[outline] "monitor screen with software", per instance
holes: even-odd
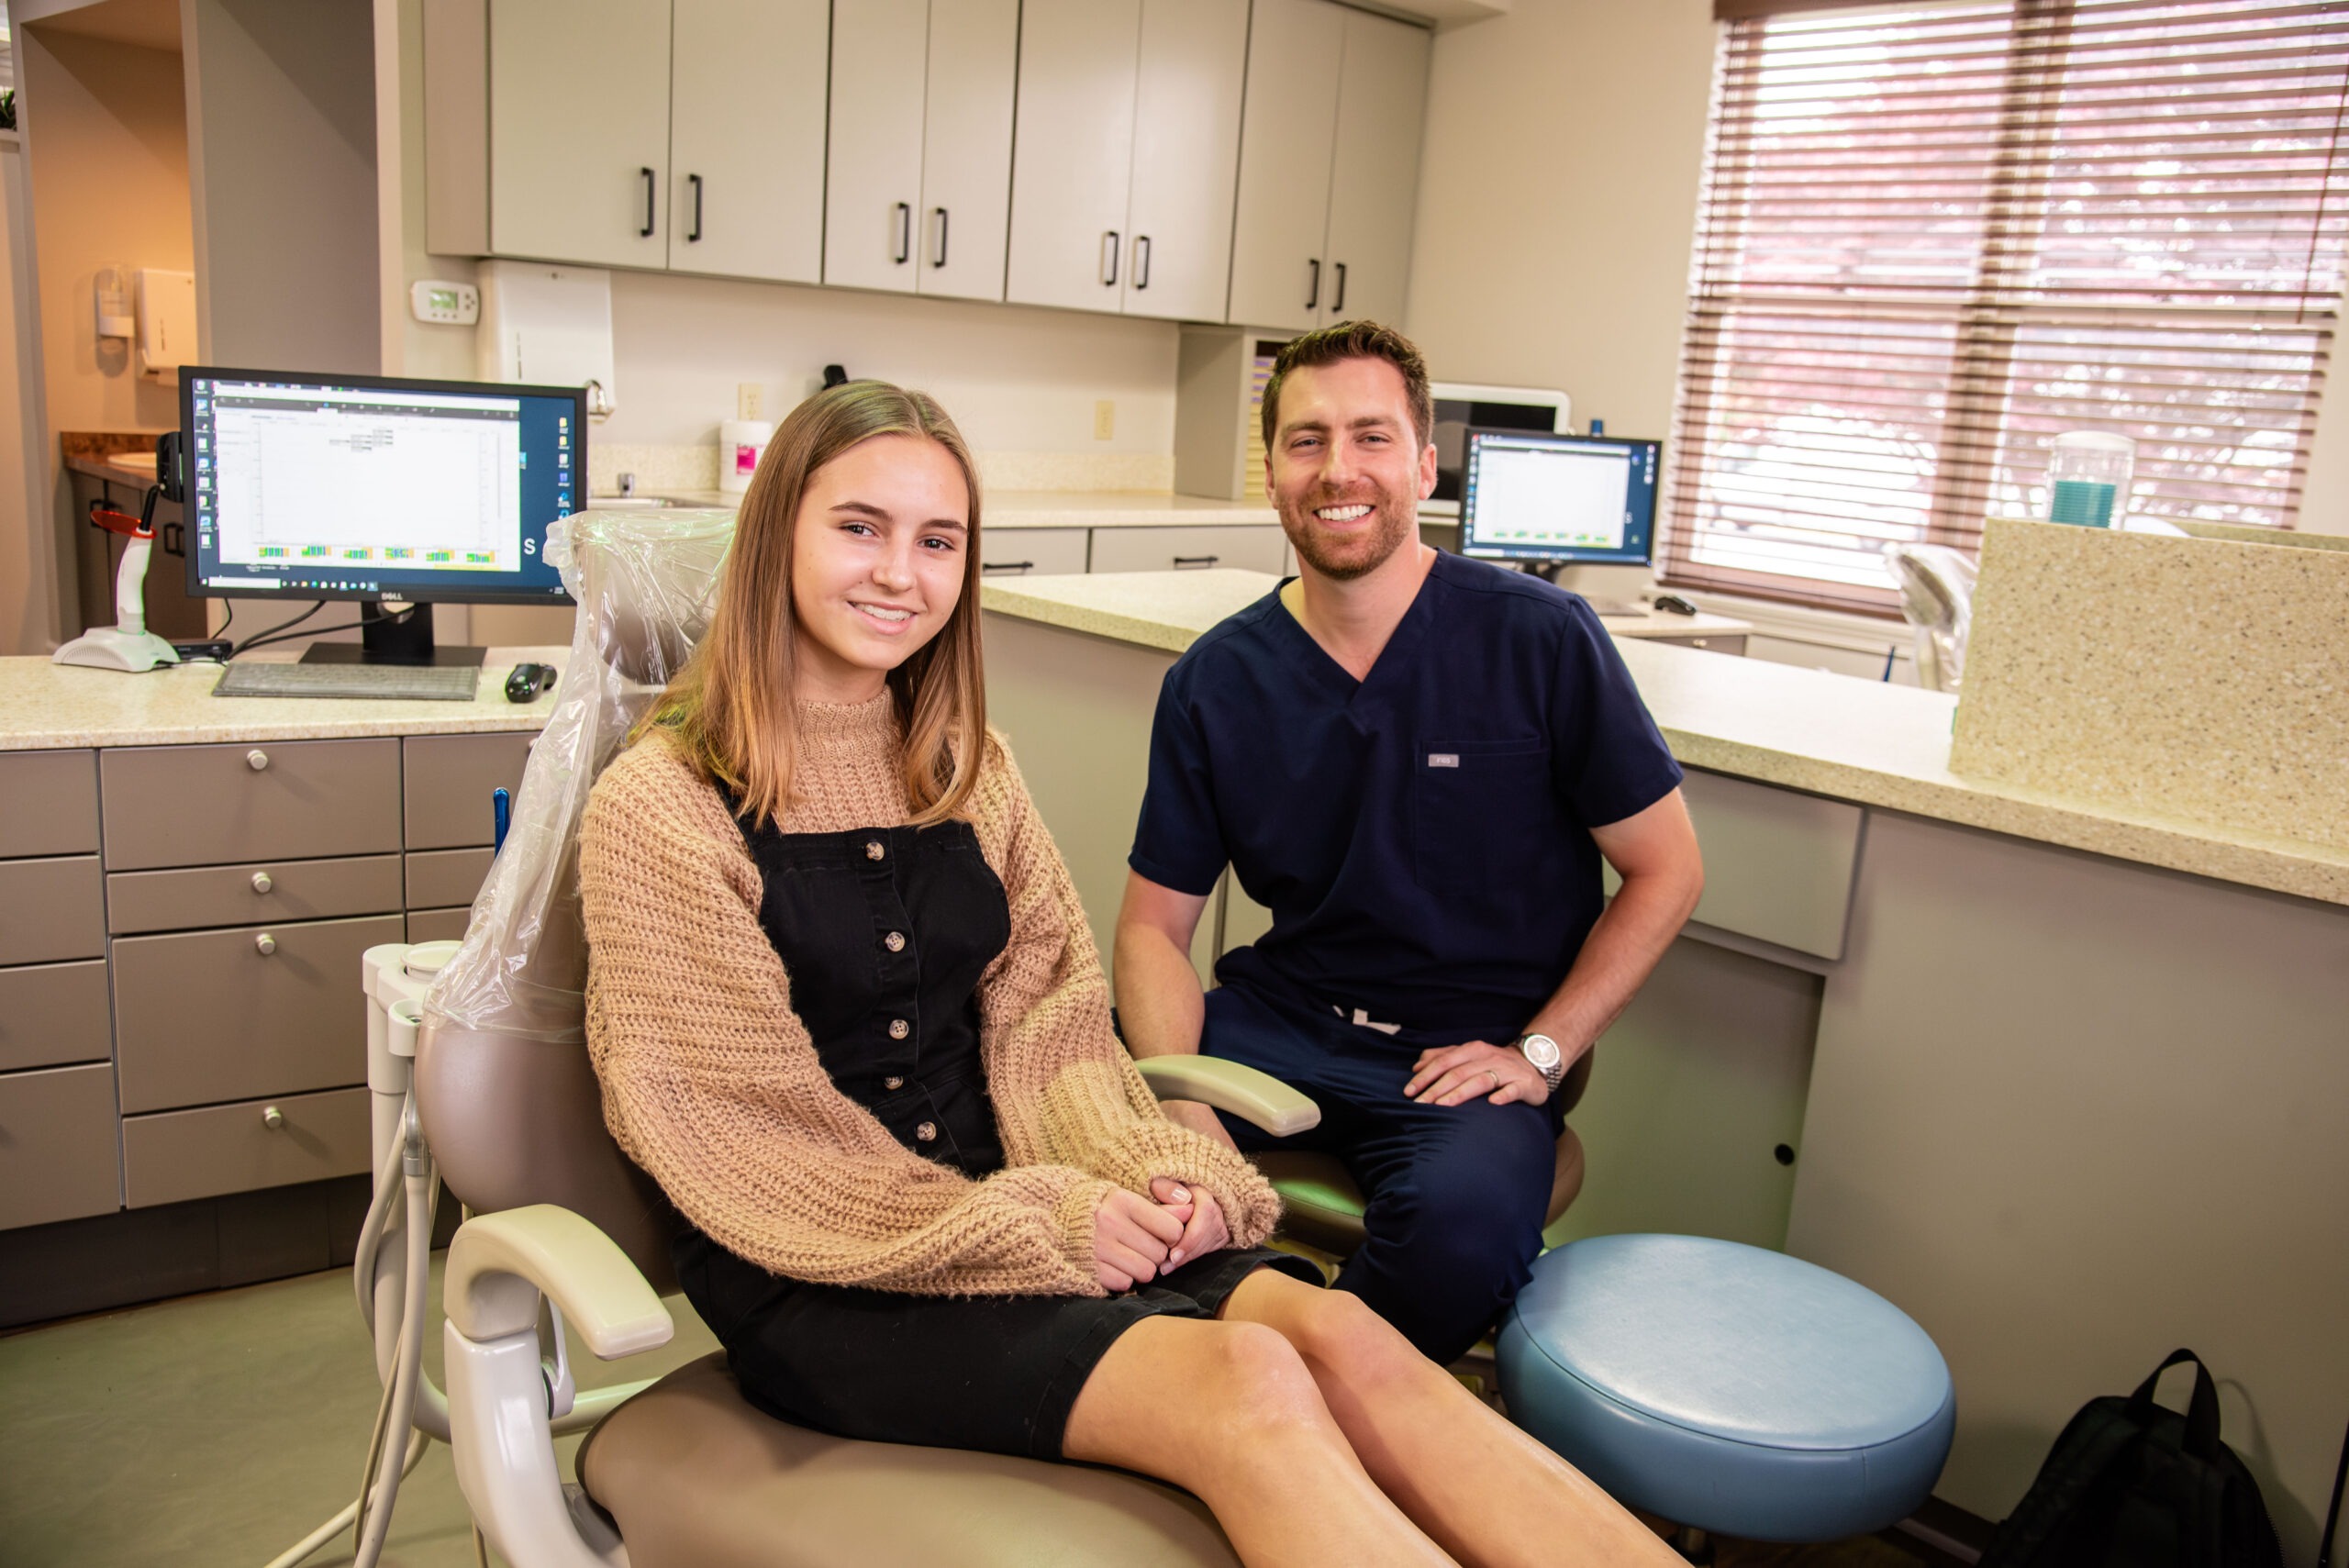
[[[1464,469],[1460,551],[1468,556],[1578,564],[1646,565],[1651,562],[1658,476],[1658,443],[1653,440],[1483,429],[1469,431]]]
[[[571,603],[545,553],[547,527],[585,497],[585,400],[583,389],[184,367],[180,376],[191,595],[404,603]]]

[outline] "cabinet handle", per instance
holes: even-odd
[[[992,573],[1025,573],[1032,570],[1035,564],[1032,561],[996,562],[982,562],[982,574]]]
[[[286,1119],[280,1109],[273,1105],[265,1107],[262,1114],[264,1127],[273,1131],[281,1130],[285,1127]]]
[[[896,217],[898,233],[896,251],[893,258],[895,263],[903,264],[909,261],[912,250],[911,221],[912,209],[909,204],[900,202],[893,205]]]
[[[1133,286],[1137,291],[1148,288],[1152,242],[1149,236],[1137,235],[1134,243],[1134,254],[1132,266]]]
[[[262,932],[255,937],[254,945],[256,951],[261,955],[265,957],[273,955],[277,950],[277,942],[273,934]]]
[[[1219,561],[1220,556],[1214,554],[1199,556],[1177,556],[1172,559],[1174,570],[1212,568]]]
[[[686,238],[689,243],[699,242],[703,237],[703,205],[704,184],[703,177],[697,174],[688,174],[688,182],[692,188],[692,228]]]
[[[255,749],[248,752],[245,760],[251,770],[257,772],[264,771],[269,765],[270,759],[264,750]]]
[[[1102,250],[1104,274],[1101,279],[1103,286],[1114,286],[1117,283],[1121,238],[1119,231],[1111,230],[1105,233]]]
[[[1334,263],[1334,284],[1333,298],[1330,308],[1333,316],[1343,311],[1347,278],[1347,264],[1342,262]]]
[[[934,268],[943,268],[947,265],[948,251],[949,212],[944,206],[934,209],[937,224],[937,237],[935,253],[932,264]]]
[[[258,895],[267,895],[273,889],[273,880],[266,871],[254,873],[250,879],[251,889]]]
[[[648,166],[640,168],[640,176],[644,182],[645,207],[644,226],[639,230],[640,237],[649,238],[654,234],[656,223],[656,177],[654,169]]]
[[[1317,257],[1308,261],[1309,272],[1308,295],[1304,307],[1310,310],[1318,307],[1321,271],[1321,262]]]

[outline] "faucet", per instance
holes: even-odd
[[[623,498],[634,496],[635,476],[632,472],[623,472],[618,475],[618,492]]]

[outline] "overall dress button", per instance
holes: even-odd
[[[890,1076],[884,1079],[885,1090],[895,1091],[901,1089],[906,1082],[902,1076]]]
[[[938,1135],[938,1128],[936,1123],[927,1120],[918,1124],[914,1131],[918,1140],[926,1142],[934,1140]]]
[[[900,1018],[890,1021],[887,1032],[893,1040],[905,1040],[910,1033],[908,1021]]]
[[[864,851],[868,860],[876,862],[882,860],[885,854],[884,845],[878,840],[868,840],[864,846]]]
[[[890,931],[884,939],[884,946],[892,953],[901,951],[905,948],[907,940],[901,932]]]

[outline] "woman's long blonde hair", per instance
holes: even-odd
[[[792,593],[796,520],[809,481],[819,469],[852,448],[880,436],[911,436],[935,441],[955,458],[970,497],[961,595],[945,628],[885,677],[903,733],[906,792],[917,826],[954,817],[973,790],[983,758],[985,721],[979,624],[980,489],[970,451],[953,422],[930,395],[867,379],[829,388],[795,407],[773,438],[746,494],[707,632],[637,729],[662,728],[703,773],[735,794],[750,821],[778,819],[787,806],[796,736],[795,693],[798,630]]]

